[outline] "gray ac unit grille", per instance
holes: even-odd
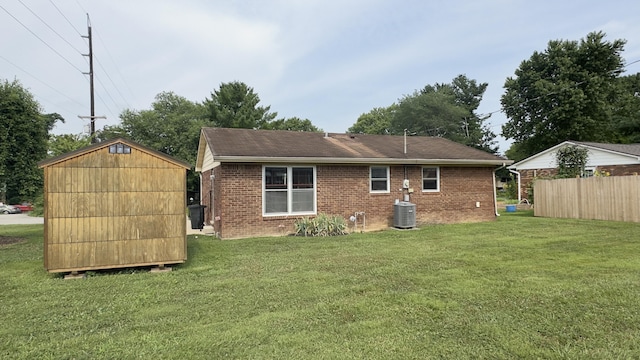
[[[416,226],[416,217],[415,204],[407,202],[400,202],[394,205],[394,227],[399,228],[412,228]]]

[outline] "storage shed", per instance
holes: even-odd
[[[185,262],[187,257],[186,244],[186,172],[190,165],[164,154],[124,139],[114,139],[39,162],[44,171],[44,266],[48,272],[75,272],[100,269],[145,266],[161,266]]]

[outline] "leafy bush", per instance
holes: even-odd
[[[43,193],[39,193],[34,200],[33,205],[32,203],[33,209],[34,210],[30,212],[30,216],[37,216],[41,217],[44,216],[44,197]]]
[[[584,174],[585,167],[588,161],[588,150],[584,148],[576,146],[567,146],[557,150],[556,155],[556,159],[558,166],[558,173],[555,178],[573,178],[578,177]]]
[[[346,233],[347,225],[345,219],[341,216],[337,215],[333,216],[322,213],[313,218],[309,217],[298,218],[294,223],[295,231],[295,236],[328,236],[345,235]]]

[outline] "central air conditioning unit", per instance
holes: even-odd
[[[399,228],[412,228],[416,227],[416,217],[415,204],[408,202],[399,202],[394,205],[394,227]]]

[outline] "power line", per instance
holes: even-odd
[[[107,95],[111,100],[114,104],[114,105],[118,106],[116,102],[111,95],[107,90],[105,86],[102,82],[98,76],[97,79],[97,80],[100,85]],[[109,107],[99,95],[98,94],[98,98],[102,101],[104,106],[108,108],[107,109],[110,113],[114,114],[113,113]]]
[[[58,12],[76,32],[80,37],[86,40],[87,37],[82,34],[65,15],[60,8],[58,8],[52,0],[49,0],[51,4]],[[98,77],[98,81],[107,95],[108,95],[117,107],[117,104],[107,89]],[[98,63],[102,69],[105,75],[110,79],[111,79],[107,72],[95,56],[93,56]],[[103,99],[99,95],[98,97],[106,108],[113,114],[109,107]],[[86,55],[76,49],[85,59],[89,63],[89,59],[86,59]],[[112,83],[118,92],[119,92],[116,86],[112,80]],[[52,28],[45,23],[51,30],[55,32]],[[78,2],[77,4],[82,8]],[[63,40],[68,43],[64,38]],[[87,75],[84,71],[83,74]],[[45,22],[42,19],[40,20]],[[57,35],[62,37],[59,34]]]
[[[558,90],[541,95],[532,99],[528,99],[519,105],[527,104],[527,103],[539,100],[545,97],[559,94],[562,91],[569,89],[569,87],[565,87]],[[490,116],[495,113],[504,112],[504,109],[496,110],[478,115],[478,117],[486,116]],[[622,66],[622,70],[626,68],[633,64],[640,63],[640,59],[638,59],[626,64]],[[572,87],[578,86],[584,84],[589,80],[585,80],[580,82],[575,83]],[[490,127],[492,128],[503,125],[495,125]],[[512,106],[507,108],[512,108]]]
[[[58,12],[67,22],[76,32],[81,38],[82,36],[82,34],[73,24],[62,12],[55,4],[52,0],[49,0],[51,4]],[[86,14],[86,11],[85,12]]]
[[[55,34],[72,48],[77,52],[80,54],[82,54],[79,50],[61,35],[54,29],[44,20],[20,0],[18,0],[27,10],[37,18]]]
[[[73,102],[77,104],[78,105],[83,106],[85,105],[81,103],[67,95],[45,82],[40,79],[26,70],[17,65],[1,55],[0,56],[1,60],[2,59],[8,63],[13,66],[30,76],[37,81],[44,85]]]
[[[5,12],[17,22],[34,36],[50,49],[61,58],[70,65],[81,73],[83,72],[82,70],[72,63],[66,58],[57,51],[50,45],[36,34],[18,19],[6,9],[1,5],[0,4],[0,9],[4,10]]]
[[[50,45],[5,8],[0,4],[0,9],[4,10],[9,15],[24,28],[70,65],[81,73],[87,76],[87,73],[83,71]],[[18,0],[25,8],[51,31],[81,55],[86,56],[74,46],[28,6],[20,0]],[[5,61],[61,95],[75,103],[82,106],[85,106],[52,86],[46,83],[27,71],[23,69],[3,56],[0,57]],[[49,0],[58,12],[74,29],[81,37],[83,36],[55,4]],[[117,107],[117,104],[102,82],[98,79],[105,92]],[[97,96],[110,113],[115,114],[101,96]],[[105,69],[105,74],[109,77]]]
[[[28,75],[35,79],[35,80],[48,87],[57,93],[63,96],[78,105],[83,106],[84,105],[53,87],[32,74],[17,65],[1,55],[0,54],[0,59],[4,60],[11,65],[24,72]],[[33,96],[41,101],[52,105],[56,108],[61,109],[67,112],[72,112],[63,106],[60,106],[59,104],[42,97],[35,93],[32,93]]]
[[[116,91],[124,101],[124,102],[130,109],[130,105],[111,77],[103,66],[101,62],[96,57],[96,61],[102,70],[113,86],[116,90]],[[114,99],[114,104],[118,105],[117,104]],[[105,90],[106,92],[106,87]]]
[[[97,32],[97,36],[103,46],[104,50],[108,57],[111,61],[117,73],[124,84],[131,94],[133,94],[131,88],[122,75],[118,67],[110,53],[106,44],[101,37],[99,32]],[[97,62],[111,82],[116,90],[130,109],[131,107],[126,98],[122,93],[108,74],[102,65],[98,58],[96,60]]]

